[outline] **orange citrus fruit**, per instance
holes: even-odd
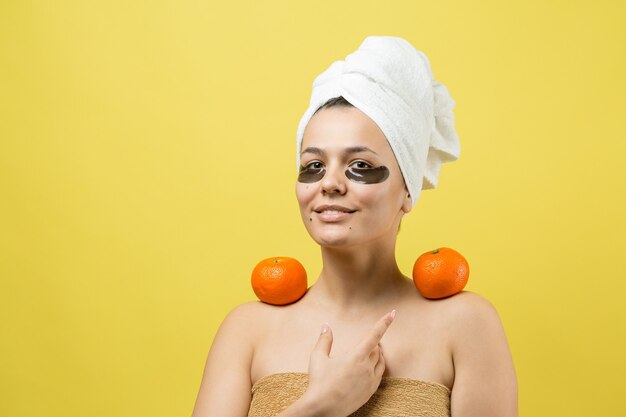
[[[254,291],[258,298],[265,303],[277,305],[285,305],[296,301],[302,297],[306,292],[308,287],[306,271],[300,262],[293,258],[287,257],[273,257],[262,260],[258,263],[252,271],[251,284]]]
[[[458,252],[450,248],[442,247],[437,249],[426,252],[419,256],[414,265],[413,272],[413,277],[414,283],[419,292],[426,298],[433,299],[444,298],[453,295],[462,291],[468,281],[469,275],[469,266],[467,260]]]

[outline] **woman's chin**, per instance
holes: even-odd
[[[324,247],[335,248],[348,247],[353,245],[357,243],[354,238],[354,237],[344,232],[340,233],[336,232],[327,233],[312,235],[312,237],[320,246]]]

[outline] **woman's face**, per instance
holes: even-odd
[[[331,247],[346,247],[358,244],[395,241],[400,220],[413,207],[394,154],[383,133],[373,120],[355,107],[331,107],[319,111],[310,120],[303,135],[300,172],[296,186],[296,192],[302,219],[309,233],[319,245]]]

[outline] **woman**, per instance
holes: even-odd
[[[242,304],[231,311],[220,326],[210,350],[193,416],[388,416],[408,415],[505,417],[517,415],[517,380],[504,331],[495,308],[479,295],[465,291],[443,300],[427,300],[418,293],[411,279],[402,274],[395,259],[396,238],[402,217],[413,208],[422,189],[435,187],[441,163],[458,159],[458,140],[452,124],[452,101],[444,87],[433,79],[427,58],[403,39],[391,37],[368,37],[356,52],[335,63],[315,80],[311,103],[301,121],[297,134],[299,177],[295,188],[301,215],[309,234],[321,247],[323,267],[319,277],[300,300],[284,307],[255,302]]]

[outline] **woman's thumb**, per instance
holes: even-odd
[[[327,322],[322,327],[322,329],[316,345],[313,351],[325,354],[326,356],[330,355],[333,339],[332,332]]]

